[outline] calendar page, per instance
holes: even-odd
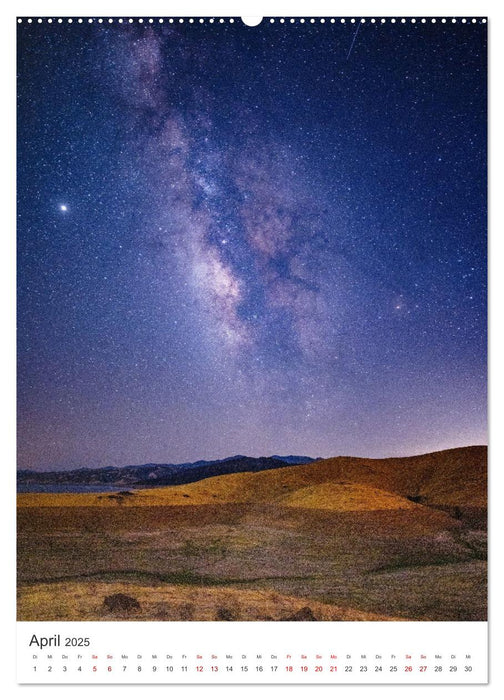
[[[165,16],[120,14],[17,17],[18,404],[17,513],[17,672],[19,684],[480,684],[487,683],[487,531],[486,318],[487,18],[480,16]]]

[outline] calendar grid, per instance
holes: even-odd
[[[360,684],[393,683],[479,684],[487,682],[486,653],[488,623],[316,623],[163,623],[124,623],[107,623],[106,629],[99,623],[19,623],[18,644],[18,679],[20,683],[215,683],[261,683]]]

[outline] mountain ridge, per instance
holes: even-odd
[[[25,485],[32,484],[98,485],[139,486],[162,486],[189,483],[214,476],[236,473],[261,471],[295,465],[313,463],[316,459],[306,456],[295,455],[262,457],[248,457],[244,455],[235,455],[218,460],[201,460],[177,464],[150,463],[139,465],[128,465],[121,467],[110,466],[95,468],[80,468],[72,470],[55,470],[42,472],[24,469],[17,471],[17,483]]]

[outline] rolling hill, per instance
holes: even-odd
[[[418,510],[422,506],[445,510],[452,514],[470,509],[486,509],[486,471],[487,448],[483,446],[470,446],[405,458],[373,459],[342,457],[319,460],[308,464],[287,466],[256,472],[243,472],[215,476],[184,484],[109,495],[99,494],[57,494],[19,494],[20,505],[50,505],[53,501],[59,505],[79,505],[174,506],[228,503],[265,503],[301,508],[344,511],[383,510]]]

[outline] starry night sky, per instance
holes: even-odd
[[[18,24],[18,467],[43,469],[216,459],[238,453],[253,456],[283,454],[384,456],[412,454],[486,441],[486,24],[361,24],[272,24],[249,28],[240,23],[161,24]]]

